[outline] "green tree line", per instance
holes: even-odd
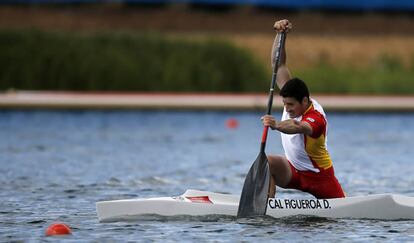
[[[99,33],[48,32],[36,30],[0,30],[0,90],[16,89],[25,90],[54,90],[99,91],[182,92],[265,92],[269,87],[271,75],[266,64],[259,62],[251,52],[235,46],[228,41],[213,39],[201,41],[193,41],[182,38],[170,38],[160,34],[150,33],[109,32]],[[397,57],[383,55],[368,67],[362,68],[352,67],[351,65],[333,66],[322,61],[308,68],[300,70],[291,70],[293,74],[305,80],[313,93],[342,94],[414,94],[414,56],[411,67],[404,66]]]
[[[88,34],[47,32],[32,30],[8,31],[2,30],[0,34],[0,89],[56,90],[99,91],[149,91],[162,92],[167,91],[190,92],[242,92],[261,91],[268,86],[266,69],[247,51],[236,47],[223,40],[189,41],[183,39],[169,38],[157,34],[105,33]]]

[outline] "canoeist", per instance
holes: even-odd
[[[292,188],[307,192],[320,199],[346,197],[342,188],[334,174],[333,164],[327,149],[327,119],[322,107],[317,101],[309,97],[309,92],[305,83],[301,79],[291,77],[289,70],[286,66],[286,54],[285,47],[282,46],[280,64],[277,75],[277,84],[280,90],[280,95],[283,99],[284,109],[281,121],[276,120],[273,116],[267,115],[262,118],[263,124],[272,128],[270,129],[280,131],[285,155],[278,155],[268,156],[271,179],[269,193],[269,197],[274,197],[276,192],[276,185],[285,188]],[[275,22],[274,29],[279,33],[283,32],[288,33],[292,28],[292,24],[286,19]]]

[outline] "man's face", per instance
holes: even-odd
[[[302,115],[306,111],[307,107],[307,98],[305,98],[301,101],[303,102],[298,102],[295,98],[291,97],[283,97],[283,101],[286,111],[289,115],[290,118],[296,118]]]

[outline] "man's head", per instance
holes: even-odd
[[[286,110],[291,118],[295,118],[301,116],[308,108],[310,104],[309,91],[305,83],[301,80],[297,78],[293,78],[285,83],[285,84],[280,91],[280,96],[282,96],[284,105]]]

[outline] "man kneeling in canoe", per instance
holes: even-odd
[[[274,197],[276,192],[276,185],[285,188],[292,188],[307,192],[319,199],[336,198],[346,197],[337,179],[334,174],[334,168],[326,145],[327,133],[327,123],[326,116],[320,104],[315,100],[309,97],[309,92],[305,83],[301,79],[291,77],[289,70],[286,66],[286,54],[285,47],[281,46],[281,60],[277,75],[277,84],[280,90],[284,105],[284,109],[281,121],[276,120],[273,116],[269,115],[262,117],[263,124],[274,130],[281,132],[282,143],[285,152],[285,156],[280,155],[268,156],[271,179],[269,193],[269,197]],[[292,24],[287,20],[281,20],[274,23],[274,28],[279,33],[283,31],[286,33],[292,29]]]

